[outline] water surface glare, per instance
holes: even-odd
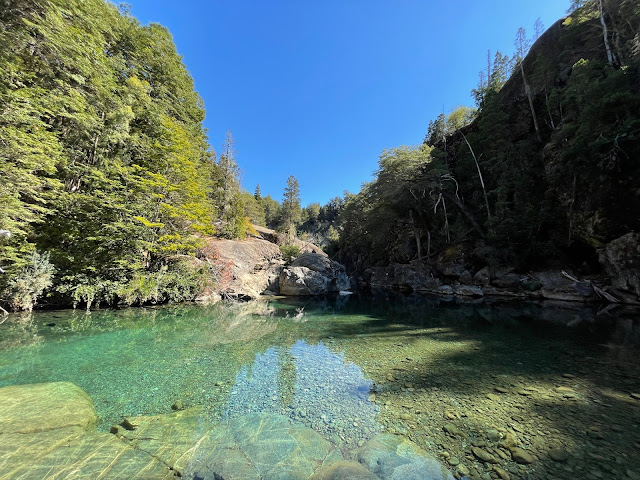
[[[0,328],[0,386],[68,380],[84,389],[93,399],[103,432],[126,417],[170,413],[172,405],[179,400],[185,407],[202,406],[211,422],[254,413],[278,413],[311,427],[340,448],[357,447],[382,430],[403,435],[448,463],[453,472],[460,464],[481,474],[490,467],[475,456],[473,448],[491,448],[491,437],[512,432],[523,446],[535,456],[532,464],[518,465],[509,458],[499,459],[512,478],[636,478],[635,457],[640,449],[640,400],[639,366],[636,359],[640,340],[640,322],[637,310],[620,308],[603,312],[559,304],[489,303],[456,304],[439,299],[395,296],[382,298],[348,298],[316,300],[285,300],[205,307],[190,305],[98,311],[58,311],[12,316]],[[562,450],[569,458],[554,462],[552,452]]]

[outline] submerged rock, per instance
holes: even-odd
[[[342,458],[331,444],[315,431],[300,424],[295,423],[285,416],[274,414],[250,414],[221,422],[200,441],[187,468],[187,477],[209,480],[220,479],[230,480],[291,479],[307,480],[329,456],[333,452],[333,461]]]
[[[69,382],[55,382],[38,384],[9,386],[0,389],[0,405],[2,405],[2,415],[0,415],[0,433],[19,433],[26,434],[58,429],[68,427],[80,427],[84,429],[88,429],[96,425],[97,419],[92,400],[82,389]]]
[[[443,427],[444,431],[451,436],[456,437],[464,437],[464,433],[456,426],[450,423],[446,423]]]
[[[529,464],[533,463],[535,459],[530,453],[523,449],[518,447],[514,447],[510,449],[513,460],[517,463],[522,464]]]
[[[549,457],[553,460],[557,462],[564,462],[568,460],[569,456],[567,451],[560,448],[553,448],[549,450]]]
[[[148,480],[166,480],[176,478],[175,473],[166,465],[147,453],[127,445],[115,436],[107,433],[88,432],[78,427],[69,427],[37,433],[33,435],[17,434],[0,434],[0,463],[2,467],[0,478],[15,480],[50,479],[67,479],[71,480],[102,479],[118,480],[138,478]]]
[[[36,478],[60,478],[81,480],[90,478],[113,479],[145,478],[150,480],[175,478],[174,472],[166,465],[146,452],[131,447],[112,434],[98,433],[93,430],[97,419],[91,399],[79,387],[67,382],[4,387],[0,389],[0,403],[3,407],[3,414],[0,418],[0,477],[15,480],[28,480]]]
[[[153,416],[129,417],[124,421],[131,427],[127,429],[118,429],[116,435],[130,445],[151,455],[165,464],[171,466],[173,470],[182,474],[190,459],[193,448],[206,437],[212,425],[207,422],[203,421],[203,407],[195,407],[169,414]]]
[[[332,463],[318,470],[309,480],[379,480],[380,478],[369,471],[362,465],[356,462],[342,461]]]
[[[473,446],[471,449],[474,455],[475,456],[479,459],[485,462],[494,464],[500,462],[495,458],[496,457],[482,448]]]
[[[441,464],[427,453],[412,442],[400,436],[388,434],[378,434],[357,451],[357,460],[382,480],[454,480],[452,474]]]

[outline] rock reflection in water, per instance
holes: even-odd
[[[291,348],[273,347],[257,355],[252,365],[243,367],[236,377],[235,384],[230,393],[228,406],[223,416],[229,418],[256,412],[284,414],[318,431],[335,444],[350,445],[359,445],[382,429],[376,419],[380,407],[367,399],[374,382],[365,378],[360,367],[345,361],[343,353],[333,353],[324,344],[310,345],[300,339]]]

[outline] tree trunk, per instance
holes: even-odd
[[[467,218],[471,223],[475,230],[479,233],[482,238],[484,238],[484,233],[473,215],[460,200],[460,199],[446,192],[443,192],[443,196],[445,196],[454,202],[454,203],[458,208]]]
[[[422,262],[421,245],[420,230],[417,228],[416,223],[414,218],[413,209],[409,209],[409,215],[412,225],[414,236],[416,243],[417,252],[418,258],[418,263],[421,264]]]
[[[600,20],[603,30],[603,35],[604,43],[607,55],[608,62],[610,66],[614,66],[614,57],[610,45],[608,35],[608,30],[604,16],[604,9],[602,0],[598,0],[599,14]]]
[[[556,131],[556,127],[551,111],[549,104],[549,98],[546,86],[545,87],[545,102],[550,120],[550,126],[552,127],[553,131]]]
[[[445,231],[447,239],[447,243],[451,243],[450,235],[448,217],[446,206],[446,202],[444,196],[442,198],[444,216],[445,218]]]
[[[470,150],[474,159],[477,169],[482,188],[486,207],[487,211],[488,220],[491,221],[491,217],[489,205],[484,182],[482,174],[480,169],[478,160],[473,149],[464,134],[462,134],[464,139]]]
[[[539,142],[542,142],[537,119],[535,112],[531,90],[527,82],[523,67],[523,59],[520,62],[520,68],[523,80],[526,95],[527,95],[530,108],[532,115],[534,126],[536,133],[537,138]]]

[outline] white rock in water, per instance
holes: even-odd
[[[354,292],[346,291],[341,291],[340,290],[339,295],[352,295],[353,293]]]

